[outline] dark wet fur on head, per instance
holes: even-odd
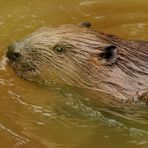
[[[96,32],[90,28],[72,25],[65,25],[58,27],[49,27],[43,28],[37,31],[16,43],[16,46],[23,57],[14,62],[10,61],[11,65],[19,75],[27,79],[35,80],[35,77],[48,80],[53,79],[58,82],[66,83],[73,86],[82,87],[103,91],[107,93],[115,94],[116,97],[124,99],[131,98],[135,94],[137,90],[142,89],[148,88],[148,42],[140,41],[129,41],[123,40],[115,36]],[[48,78],[44,76],[48,74]]]

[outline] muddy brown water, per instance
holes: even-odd
[[[49,87],[32,83],[24,80],[16,76],[16,75],[10,67],[1,62],[0,67],[0,148],[100,148],[148,148],[148,119],[147,115],[148,111],[147,107],[143,106],[139,106],[129,107],[123,106],[119,108],[105,105],[100,102],[96,104],[94,100],[99,100],[99,97],[92,92],[66,86],[52,85]],[[63,0],[0,0],[0,56],[2,57],[8,44],[41,27],[50,25],[51,26],[65,24],[76,24],[86,20],[91,21],[93,28],[99,31],[114,34],[129,39],[137,39],[148,40],[148,0]]]

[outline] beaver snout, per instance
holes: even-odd
[[[17,45],[18,44],[14,43],[8,46],[6,55],[10,61],[17,61],[21,56],[20,50],[19,52],[17,49]]]

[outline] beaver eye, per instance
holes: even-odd
[[[55,46],[57,47],[53,47],[55,48],[53,49],[55,53],[56,53],[60,54],[65,53],[65,48],[61,46]]]

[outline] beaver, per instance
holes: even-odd
[[[125,102],[129,100],[136,100],[143,97],[147,103],[148,97],[148,41],[135,41],[122,39],[114,35],[107,34],[101,33],[92,29],[88,23],[84,23],[80,25],[65,25],[50,27],[45,27],[40,29],[20,40],[12,43],[8,46],[6,55],[8,58],[11,66],[19,76],[31,81],[36,81],[40,79],[47,81],[53,81],[56,83],[62,83],[67,84],[73,86],[91,89],[106,93],[111,94],[115,97],[124,101]],[[146,96],[142,97],[144,93]]]

